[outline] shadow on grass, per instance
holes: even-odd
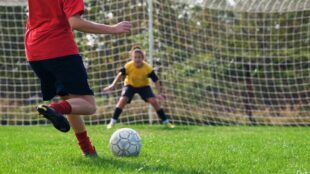
[[[84,159],[79,159],[78,163],[82,165],[88,165],[86,166],[91,167],[95,170],[106,171],[122,171],[126,173],[126,171],[132,173],[159,173],[180,174],[206,174],[206,171],[201,171],[193,169],[184,169],[184,167],[181,167],[178,169],[165,165],[155,164],[146,164],[145,162],[141,162],[135,161],[135,157],[125,157],[126,158],[116,157],[100,157],[96,158]],[[128,160],[133,159],[132,161],[128,161]]]

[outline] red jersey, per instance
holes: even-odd
[[[26,54],[28,61],[34,61],[50,59],[66,56],[68,55],[79,54],[79,51],[75,42],[73,33],[68,21],[69,18],[76,14],[84,14],[84,4],[83,0],[28,0],[28,4],[29,12],[27,23],[25,39],[25,44]]]

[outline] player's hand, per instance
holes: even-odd
[[[108,92],[114,90],[115,89],[114,85],[110,85],[104,88],[103,89],[104,92]]]
[[[131,22],[127,21],[123,21],[114,25],[115,33],[116,34],[118,34],[127,33],[131,31]]]

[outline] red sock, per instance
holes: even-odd
[[[51,103],[49,106],[54,109],[56,109],[54,110],[62,114],[70,114],[72,110],[71,106],[68,102],[64,100],[65,101],[62,101],[58,103]]]
[[[92,145],[88,136],[87,137],[87,133],[85,130],[84,132],[78,133],[75,134],[78,140],[79,145],[81,149],[84,153],[88,153],[91,154],[95,152],[95,148]]]

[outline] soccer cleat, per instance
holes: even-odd
[[[48,106],[44,105],[39,105],[38,107],[37,105],[37,110],[39,113],[41,115],[47,119],[52,122],[53,126],[57,129],[62,132],[68,132],[70,129],[70,125],[67,119],[61,114],[57,112],[52,108]]]
[[[165,126],[170,129],[172,129],[176,127],[172,124],[168,122],[169,123],[165,123]]]
[[[110,122],[107,126],[107,130],[108,129],[114,128],[113,127],[114,124]]]
[[[95,151],[91,153],[89,152],[84,152],[84,156],[86,157],[93,158],[97,158],[98,156],[98,155],[94,146],[93,145],[94,150]]]

